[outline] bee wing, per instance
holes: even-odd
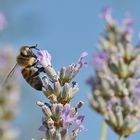
[[[6,85],[10,82],[17,79],[19,72],[19,68],[18,64],[15,64],[15,65],[12,69],[8,74],[2,83],[2,87]]]

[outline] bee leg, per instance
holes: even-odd
[[[31,75],[32,78],[37,76],[42,72],[44,71],[44,68],[43,67],[39,68],[33,75]]]
[[[32,66],[38,69],[39,69],[38,64],[39,64],[39,60],[37,60]]]

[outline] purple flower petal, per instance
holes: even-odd
[[[111,16],[112,12],[112,8],[109,6],[107,6],[103,8],[101,12],[101,17],[107,21],[107,22],[111,22],[109,21],[113,18]]]
[[[38,130],[44,132],[46,131],[46,128],[43,124],[45,120],[46,122],[46,117],[42,117],[42,124]]]
[[[111,109],[113,104],[113,102],[112,97],[111,99],[107,101],[106,105],[106,109]]]
[[[46,122],[46,117],[42,117],[42,124],[45,120]]]
[[[41,127],[37,130],[44,132],[46,132],[46,127],[44,125],[40,126]]]
[[[103,52],[99,52],[101,53],[98,53],[92,57],[94,58],[92,59],[94,64],[96,65],[97,64],[98,65],[103,64],[107,61],[108,57],[107,53]]]
[[[129,17],[126,17],[123,21],[124,30],[126,34],[130,34],[133,33],[133,27],[134,21],[132,17],[128,16]]]
[[[80,56],[79,61],[78,59],[78,63],[82,66],[80,67],[87,66],[87,62],[84,60],[84,56],[85,57],[89,54],[87,52],[83,52]]]
[[[140,96],[140,83],[137,85],[136,86],[134,90],[134,94],[138,96]]]
[[[78,126],[81,125],[81,124],[83,121],[85,117],[86,116],[80,115],[82,116],[78,116],[75,121]]]
[[[75,121],[76,125],[77,125],[75,129],[73,131],[74,135],[76,135],[76,137],[79,133],[81,131],[85,129],[84,125],[82,125],[82,123],[84,119],[85,116],[81,116],[83,115],[79,116],[78,116]]]
[[[64,108],[62,112],[61,117],[63,121],[63,127],[65,128],[69,128],[70,125],[75,121],[75,117],[72,117],[73,111],[69,109],[65,108]]]
[[[38,51],[36,55],[37,57],[37,58],[43,67],[51,66],[51,56],[47,50],[41,50],[39,51]]]

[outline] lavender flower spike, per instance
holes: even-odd
[[[43,86],[42,90],[44,94],[48,99],[51,102],[47,103],[46,103],[39,101],[37,103],[38,106],[41,107],[45,117],[42,118],[42,124],[39,129],[40,131],[45,132],[45,136],[46,140],[73,140],[76,138],[80,131],[84,129],[84,126],[82,125],[83,119],[84,121],[84,116],[78,116],[78,109],[83,105],[83,101],[79,101],[75,106],[71,106],[71,102],[72,98],[76,95],[79,90],[78,83],[75,81],[71,81],[81,68],[87,65],[87,62],[83,58],[89,54],[87,52],[83,52],[77,62],[72,64],[67,67],[62,67],[60,71],[56,72],[56,71],[51,63],[51,55],[45,50],[39,50],[36,55],[39,62],[39,66],[42,65],[44,72],[43,70],[41,77],[39,78],[42,78]],[[73,126],[76,128],[73,130]],[[74,131],[72,131],[68,130],[70,129]],[[45,140],[44,138],[41,140]]]
[[[133,45],[132,37],[133,33],[133,19],[128,15],[123,21],[122,26],[118,26],[116,21],[111,17],[111,11],[110,7],[106,7],[103,11],[103,15],[105,22],[105,31],[101,35],[101,39],[99,45],[99,52],[95,54],[92,60],[95,67],[95,71],[96,75],[92,76],[94,77],[88,81],[90,83],[91,89],[92,94],[89,99],[91,106],[95,111],[101,114],[106,122],[120,137],[120,138],[127,137],[140,130],[139,128],[140,124],[140,76],[139,78],[140,72],[140,62],[139,64],[140,52],[139,41],[137,46]],[[103,134],[102,138],[105,139]]]
[[[37,52],[37,55],[36,53],[37,58],[43,67],[51,66],[51,57],[50,53],[46,50],[41,50]]]

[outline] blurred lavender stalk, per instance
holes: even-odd
[[[71,105],[71,101],[77,94],[79,90],[78,83],[74,81],[72,81],[75,76],[83,66],[86,66],[86,61],[84,61],[84,57],[88,54],[86,52],[82,53],[77,63],[76,64],[72,64],[67,67],[62,67],[59,72],[56,72],[51,63],[51,56],[46,50],[42,50],[37,53],[37,57],[40,63],[44,68],[45,72],[45,76],[42,78],[43,82],[43,86],[42,90],[44,94],[50,102],[49,103],[45,103],[41,101],[37,101],[37,105],[42,109],[44,116],[43,114],[42,120],[42,124],[39,130],[44,132],[46,136],[46,137],[41,139],[46,140],[75,140],[79,133],[81,131],[85,129],[82,123],[84,119],[85,115],[79,115],[78,113],[78,109],[82,107],[84,101],[80,101],[74,106]],[[71,131],[69,130],[72,126],[73,130]]]
[[[0,31],[3,31],[7,25],[7,21],[5,15],[3,14],[4,13],[0,11]]]
[[[106,7],[103,11],[102,17],[104,18],[105,22],[105,31],[100,37],[100,43],[97,47],[99,48],[99,52],[92,57],[95,68],[96,75],[92,77],[88,80],[88,84],[90,85],[92,90],[92,94],[90,95],[89,100],[91,107],[97,112],[101,114],[108,125],[119,135],[121,140],[125,137],[127,137],[132,134],[140,130],[140,44],[134,45],[132,44],[133,24],[133,20],[130,16],[126,17],[123,21],[122,26],[118,26],[116,22],[111,15],[111,7]]]
[[[3,82],[7,75],[15,64],[15,61],[14,52],[11,47],[7,46],[2,46],[5,48],[0,48],[0,82],[1,80],[0,87],[0,140],[15,140],[17,137],[19,132],[13,128],[12,128],[11,124],[12,120],[14,120],[19,110],[19,102],[20,94],[19,85],[17,81],[13,78],[11,77],[3,86]]]

